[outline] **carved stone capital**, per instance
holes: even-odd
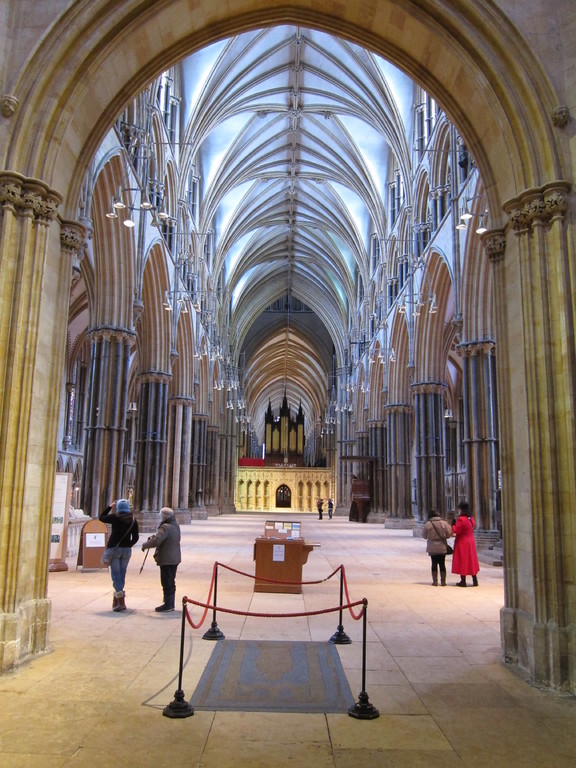
[[[40,223],[48,224],[56,218],[58,207],[62,201],[62,197],[40,180],[27,178],[19,174],[7,171],[0,171],[0,205],[11,209],[17,216],[30,216]]]
[[[489,355],[494,353],[495,349],[495,341],[491,339],[481,339],[483,340],[467,341],[460,344],[455,348],[462,357],[471,357],[483,354]]]
[[[504,209],[508,214],[511,227],[518,236],[530,232],[534,226],[548,226],[558,220],[562,220],[568,208],[570,182],[559,180],[545,185],[539,188],[527,190],[519,196],[505,204]]]
[[[131,345],[135,337],[135,333],[125,328],[109,326],[100,326],[96,328],[90,329],[87,334],[92,342],[100,343],[103,342],[114,342],[119,341],[129,345]]]
[[[428,394],[442,394],[447,388],[443,382],[431,381],[424,382],[417,382],[411,385],[411,388],[415,395]]]
[[[488,258],[491,262],[495,262],[503,260],[505,254],[506,242],[506,236],[504,230],[490,230],[482,236],[482,242],[484,246],[485,252]]]
[[[143,371],[138,377],[141,382],[161,384],[168,384],[172,378],[171,374],[166,372],[158,371]]]
[[[84,226],[77,222],[71,221],[61,221],[60,240],[62,252],[70,256],[73,260],[75,267],[81,261],[85,253],[85,249],[87,241],[86,236],[86,231]]]

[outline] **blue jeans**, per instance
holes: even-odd
[[[132,550],[131,547],[116,547],[113,554],[113,558],[110,564],[110,572],[113,585],[115,592],[119,592],[124,591],[125,579],[126,573]]]

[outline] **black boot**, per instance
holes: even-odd
[[[441,572],[440,577],[441,575],[441,586],[446,586],[446,572],[444,571],[445,572]]]
[[[461,576],[461,578],[460,582],[458,582],[456,586],[462,587],[466,587],[467,586],[466,581],[466,576]]]
[[[169,612],[174,610],[174,593],[170,594],[164,592],[164,600],[163,604],[155,608],[155,612]]]
[[[437,572],[433,571],[432,572],[432,585],[434,586],[438,586],[438,579]]]
[[[472,578],[472,586],[477,587],[478,587],[478,580],[476,575],[475,574]]]

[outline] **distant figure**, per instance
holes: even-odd
[[[446,573],[445,558],[448,550],[447,539],[452,537],[454,534],[449,523],[441,518],[435,509],[430,509],[429,518],[424,527],[422,532],[423,538],[427,539],[427,546],[426,550],[431,558],[431,564],[432,582],[433,586],[438,586],[438,570],[440,570],[441,586],[446,586]]]
[[[323,518],[323,498],[322,500],[321,498],[317,500],[317,508],[319,517],[318,519],[322,520]]]
[[[114,590],[113,604],[112,609],[117,612],[126,610],[125,597],[125,580],[127,568],[131,557],[132,547],[138,540],[139,536],[138,524],[133,516],[127,499],[117,499],[99,515],[99,520],[111,526],[111,533],[105,550],[109,555],[110,574]]]
[[[330,497],[327,502],[327,507],[328,511],[329,519],[332,519],[333,515],[334,504],[332,499]]]
[[[174,610],[176,585],[175,580],[178,565],[181,561],[181,551],[180,542],[181,536],[180,527],[177,521],[173,509],[164,506],[160,511],[161,521],[156,533],[147,540],[142,546],[143,551],[148,549],[155,548],[154,558],[160,569],[160,575],[163,592],[163,603],[155,608],[155,612],[169,612]]]
[[[452,573],[460,575],[461,579],[457,586],[466,587],[466,576],[472,576],[472,586],[478,586],[477,574],[480,570],[474,534],[475,522],[472,516],[467,502],[462,502],[458,505],[459,517],[453,522],[452,527],[455,537],[454,552],[452,564]]]

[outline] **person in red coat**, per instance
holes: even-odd
[[[452,562],[452,573],[458,574],[461,578],[457,586],[466,587],[466,576],[472,576],[472,586],[478,586],[477,575],[479,571],[479,564],[474,534],[475,522],[472,516],[467,502],[461,502],[458,507],[459,515],[452,525],[455,538],[454,550]]]

